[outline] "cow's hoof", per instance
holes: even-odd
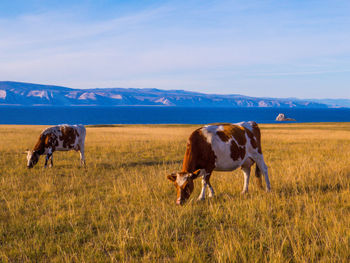
[[[206,199],[201,197],[196,200],[198,201],[201,202],[199,201],[204,201]]]
[[[248,190],[244,190],[240,193],[243,195],[248,194]]]

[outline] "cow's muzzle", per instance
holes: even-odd
[[[176,202],[177,205],[183,205],[184,201],[183,199],[177,199]]]

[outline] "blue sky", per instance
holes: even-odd
[[[350,98],[350,0],[315,1],[302,0],[248,1],[133,1],[101,0],[97,1],[63,0],[0,0],[0,80],[8,80],[68,86],[73,88],[122,87],[173,89],[182,89],[208,93],[239,94],[254,96],[314,98]]]

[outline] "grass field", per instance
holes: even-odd
[[[182,208],[175,205],[175,187],[165,178],[168,173],[180,170],[187,138],[197,126],[172,125],[96,127],[87,127],[86,148],[87,169],[79,167],[79,154],[75,152],[54,153],[54,168],[43,169],[44,158],[31,170],[26,169],[26,155],[21,153],[27,148],[32,148],[44,126],[0,126],[0,262],[7,262],[192,262],[350,262],[350,123],[336,124],[297,124],[261,125],[263,151],[269,170],[272,189],[271,194],[259,190],[252,175],[249,194],[242,196],[243,176],[240,170],[224,173],[214,172],[211,181],[216,193],[215,198],[200,202],[195,201],[200,191],[200,180],[195,181],[195,190],[189,201]]]

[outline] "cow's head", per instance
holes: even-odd
[[[194,187],[194,185],[193,180],[199,176],[201,171],[199,169],[192,173],[184,172],[173,173],[167,176],[168,179],[173,182],[176,188],[177,194],[176,204],[178,205],[182,205],[190,196],[193,191]]]
[[[26,151],[27,155],[27,168],[33,168],[35,164],[37,164],[40,155],[37,152],[28,150]]]

